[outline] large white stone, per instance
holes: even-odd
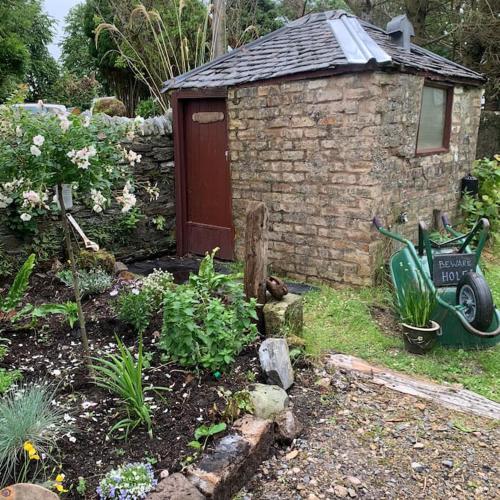
[[[277,385],[286,390],[294,383],[294,374],[289,355],[288,345],[286,339],[282,338],[267,338],[261,345],[259,352],[259,358],[262,369],[266,376],[268,383]]]
[[[287,406],[289,402],[289,398],[285,390],[280,387],[275,385],[255,384],[250,393],[251,400],[254,408],[254,416],[264,419],[271,419],[282,412]]]

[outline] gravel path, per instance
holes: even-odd
[[[500,497],[500,484],[498,474],[498,452],[500,433],[498,422],[454,412],[424,401],[375,385],[366,377],[339,372],[332,374],[309,370],[296,373],[297,382],[290,395],[294,410],[305,425],[304,434],[288,448],[276,448],[274,456],[263,464],[254,478],[236,498],[245,500],[256,499],[272,500],[357,498],[376,499],[398,499],[415,498],[438,499],[487,499]]]

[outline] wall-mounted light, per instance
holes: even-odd
[[[468,194],[474,196],[478,194],[479,187],[479,183],[477,178],[469,173],[461,179],[461,195]]]

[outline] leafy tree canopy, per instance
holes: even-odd
[[[29,99],[36,99],[41,98],[57,77],[58,71],[57,63],[48,52],[47,45],[51,42],[53,35],[52,29],[53,22],[42,9],[41,0],[1,0],[0,5],[0,101],[4,100],[15,88],[19,83],[29,83]]]

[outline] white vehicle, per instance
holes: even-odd
[[[49,113],[59,115],[67,115],[67,110],[66,106],[62,105],[52,104],[46,104],[42,102],[37,103],[30,103],[16,104],[11,107],[32,113],[37,114],[42,114]]]

